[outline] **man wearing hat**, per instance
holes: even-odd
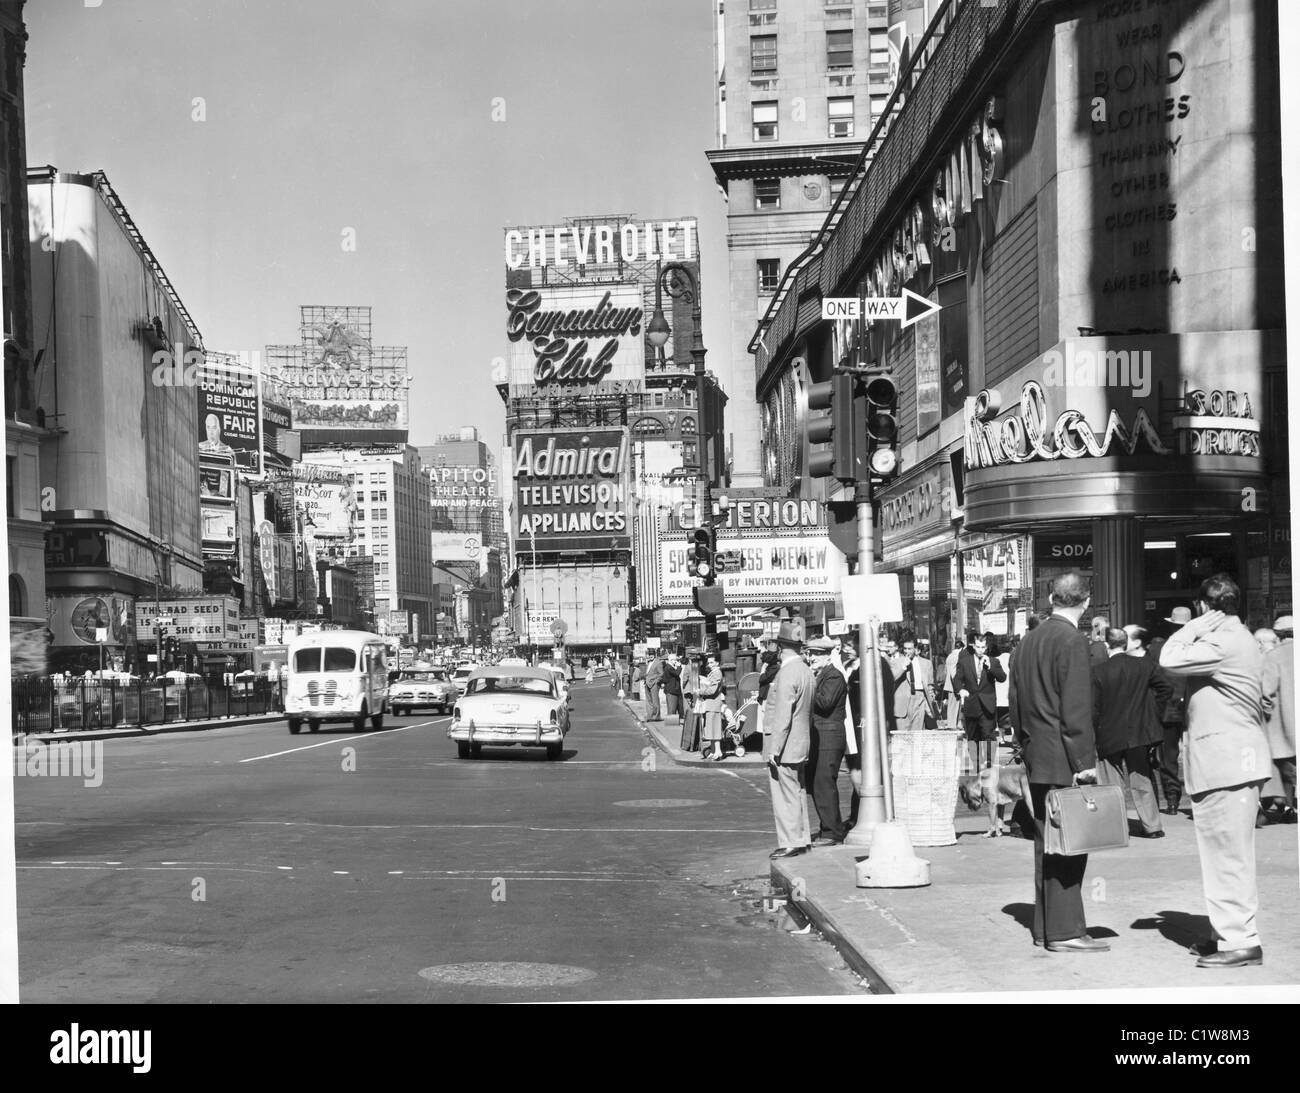
[[[1163,814],[1177,817],[1184,790],[1181,755],[1182,740],[1185,729],[1185,707],[1187,687],[1186,677],[1177,676],[1159,669],[1172,686],[1172,692],[1161,711],[1163,739],[1159,749],[1158,782],[1164,797]],[[1169,630],[1151,643],[1148,652],[1154,663],[1159,665],[1161,650],[1170,635],[1192,620],[1192,611],[1186,607],[1176,607],[1164,621]]]
[[[808,763],[814,806],[819,819],[819,831],[813,846],[831,846],[843,842],[847,829],[841,817],[839,805],[838,774],[847,750],[846,716],[847,689],[846,676],[831,659],[838,645],[832,638],[822,637],[809,642],[807,647],[812,659],[810,666],[815,675],[811,722],[811,739]]]
[[[1279,640],[1277,646],[1265,653],[1262,683],[1266,733],[1274,769],[1273,775],[1263,794],[1279,803],[1271,817],[1275,822],[1295,824],[1297,819],[1296,800],[1296,747],[1295,728],[1296,706],[1293,651],[1293,616],[1287,615],[1278,618],[1272,628]]]
[[[779,651],[778,669],[769,689],[763,715],[763,756],[768,764],[778,847],[770,856],[773,860],[802,854],[810,848],[811,837],[804,797],[804,770],[810,747],[810,720],[814,688],[813,674],[800,655],[805,635],[804,619],[796,617],[782,621],[777,639]]]

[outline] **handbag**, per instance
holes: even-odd
[[[1082,855],[1097,851],[1127,847],[1129,840],[1126,803],[1122,787],[1111,785],[1086,785],[1049,790],[1046,799],[1046,816],[1044,824],[1044,853],[1069,856]]]

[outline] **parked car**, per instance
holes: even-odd
[[[388,698],[390,707],[395,716],[401,716],[419,708],[435,709],[441,714],[451,710],[458,695],[457,689],[444,669],[428,667],[415,667],[401,672],[397,680],[390,685]]]
[[[479,758],[483,745],[502,746],[545,747],[548,760],[562,758],[564,740],[569,728],[569,711],[553,673],[547,668],[497,665],[473,670],[468,677],[465,692],[456,702],[447,736],[456,742],[459,758]]]

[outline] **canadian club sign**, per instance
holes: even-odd
[[[518,521],[516,541],[518,551],[581,551],[613,549],[628,546],[628,443],[625,429],[602,429],[515,434],[512,455],[512,470],[515,486],[515,510]]]
[[[595,385],[607,380],[637,379],[642,375],[644,356],[642,333],[644,309],[639,285],[616,285],[598,288],[587,285],[560,285],[541,288],[509,289],[506,294],[507,336],[512,345],[509,382],[539,387]]]

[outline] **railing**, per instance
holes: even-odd
[[[13,733],[79,731],[258,715],[283,711],[283,696],[281,682],[263,679],[216,684],[199,681],[153,680],[125,681],[85,679],[57,683],[51,678],[12,679]]]

